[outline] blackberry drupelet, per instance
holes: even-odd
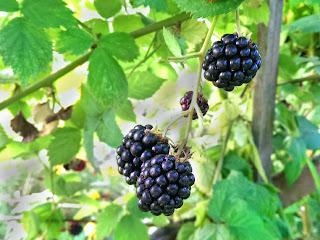
[[[126,176],[126,182],[131,185],[136,183],[138,177],[139,177],[141,169],[141,165],[146,161],[150,159],[157,154],[168,154],[170,147],[166,140],[162,138],[156,134],[149,132],[153,127],[149,124],[144,126],[140,125],[137,125],[132,129],[129,132],[122,140],[122,144],[116,150],[117,155],[116,159],[118,167],[118,172],[122,175]]]
[[[261,56],[258,50],[258,46],[250,39],[249,41],[246,37],[239,37],[234,34],[226,34],[221,37],[221,41],[214,42],[211,48],[207,51],[202,67],[204,71],[204,78],[207,80],[212,82],[217,88],[222,88],[226,91],[232,91],[235,86],[240,86],[244,83],[249,83],[256,74],[261,65]]]
[[[183,204],[183,199],[187,199],[190,195],[191,186],[194,184],[195,179],[192,173],[192,168],[189,162],[177,162],[174,156],[170,155],[159,154],[143,164],[141,172],[136,185],[136,194],[138,198],[138,205],[140,210],[144,212],[151,211],[152,214],[157,216],[162,213],[167,216],[172,215],[176,208],[180,208]]]
[[[182,106],[182,111],[185,111],[189,109],[192,101],[193,91],[189,91],[184,94],[184,95],[180,100],[181,108]],[[207,112],[209,108],[208,101],[203,97],[201,93],[198,95],[197,102],[197,103],[203,115],[205,115]],[[198,116],[195,109],[193,113],[193,119],[197,119],[198,117]]]

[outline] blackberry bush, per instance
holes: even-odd
[[[182,106],[182,111],[187,111],[190,107],[190,103],[191,105],[193,95],[193,91],[189,91],[184,94],[184,95],[180,100],[181,108]],[[197,102],[197,103],[203,115],[205,115],[207,112],[209,108],[208,101],[203,97],[201,93],[198,95]],[[196,110],[194,110],[193,115],[193,119],[197,119],[198,117]]]
[[[116,149],[117,157],[116,157],[118,168],[118,172],[122,175],[126,176],[126,182],[131,185],[136,183],[138,176],[139,178],[142,163],[143,163],[158,154],[168,154],[170,147],[166,139],[162,138],[159,134],[152,133],[151,130],[154,127],[151,125],[136,125],[122,140],[122,144]]]
[[[207,80],[212,82],[217,88],[222,88],[226,91],[232,91],[235,86],[240,86],[244,83],[249,83],[256,74],[261,65],[261,56],[258,50],[258,46],[250,39],[249,41],[246,37],[239,37],[234,34],[226,34],[221,37],[221,41],[214,42],[212,46],[207,52],[204,60],[202,66],[204,70],[204,78]]]
[[[143,164],[141,173],[137,181],[136,190],[136,194],[138,198],[138,205],[140,210],[144,212],[151,211],[152,214],[157,216],[162,213],[167,216],[172,215],[174,212],[175,208],[180,208],[183,204],[183,199],[187,199],[190,195],[191,186],[194,184],[195,179],[192,173],[192,168],[189,162],[178,162],[174,156],[170,155],[159,154]]]

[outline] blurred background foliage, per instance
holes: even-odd
[[[183,240],[206,239],[320,239],[319,157],[320,151],[320,25],[319,4],[318,0],[285,0],[280,40],[280,54],[276,100],[272,162],[272,183],[255,183],[257,174],[262,171],[258,152],[254,144],[251,131],[253,95],[253,84],[249,85],[243,98],[240,97],[243,86],[228,94],[219,91],[206,81],[202,81],[202,91],[209,100],[210,110],[202,121],[194,121],[189,144],[194,152],[191,162],[196,179],[191,196],[172,217],[156,216],[139,211],[133,187],[125,184],[124,178],[118,174],[115,158],[115,150],[124,134],[136,124],[151,124],[163,129],[182,115],[179,100],[186,91],[194,88],[197,69],[197,59],[189,59],[181,63],[167,61],[170,56],[196,53],[200,50],[214,15],[221,14],[211,40],[216,41],[225,33],[234,33],[235,25],[233,10],[239,6],[242,30],[256,42],[258,23],[269,24],[269,7],[267,1],[244,0],[246,1],[219,0],[208,10],[203,0],[193,1],[199,8],[197,12],[187,0],[94,0],[48,0],[44,1],[20,0],[2,0],[0,4],[0,102],[29,90],[39,82],[40,88],[6,105],[0,104],[0,220],[0,239],[112,239],[116,240],[173,239]],[[290,200],[290,195],[281,195],[282,186],[292,186],[303,173],[307,164],[312,171],[311,183],[306,180],[292,190],[298,192],[306,186],[311,186],[310,194],[298,199]],[[223,143],[224,135],[231,121],[235,121],[228,143],[222,169],[222,178],[214,185],[214,174]],[[167,135],[175,142],[182,140],[186,128],[186,119],[181,118],[170,127]],[[86,167],[83,171],[67,170],[65,164],[85,160]],[[148,32],[136,32],[170,18],[172,23]],[[167,27],[169,36],[173,36],[178,45],[174,48],[166,41],[163,27]],[[70,228],[75,222],[84,228],[77,236],[70,235]],[[195,18],[181,12],[191,10]]]

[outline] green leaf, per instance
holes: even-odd
[[[212,187],[213,180],[214,176],[215,168],[215,164],[212,162],[197,162],[197,172],[199,173],[197,178],[196,179],[196,184],[200,191],[206,194],[210,194]]]
[[[308,149],[315,150],[320,149],[320,137],[319,128],[303,116],[297,116],[298,126],[301,138],[302,138],[306,145],[307,150]]]
[[[258,149],[257,148],[254,142],[252,135],[249,137],[250,145],[249,150],[251,154],[251,159],[253,163],[259,174],[265,183],[269,182],[268,181],[268,180],[265,173],[264,169],[262,165],[261,160]]]
[[[111,17],[121,10],[122,5],[120,0],[95,0],[94,3],[94,5],[100,15],[106,19]]]
[[[133,110],[132,102],[129,100],[125,100],[125,102],[121,105],[120,106],[116,111],[116,115],[124,120],[134,122],[136,122],[136,116]]]
[[[179,45],[174,35],[168,30],[164,27],[163,29],[163,33],[164,39],[170,51],[176,56],[180,57],[181,55],[181,50]]]
[[[237,143],[240,147],[244,147],[248,140],[249,133],[247,132],[249,131],[244,122],[242,121],[237,121],[234,127],[234,138]]]
[[[262,1],[260,0],[260,2],[256,0],[251,0],[246,4],[250,6],[243,6],[241,13],[243,13],[239,16],[244,16],[248,19],[249,19],[251,23],[256,24],[260,22],[265,23],[263,24],[268,25],[269,19],[269,6],[267,2],[266,1]],[[246,3],[247,1],[243,2]]]
[[[157,11],[160,11],[165,12],[167,8],[167,1],[165,0],[156,0],[158,1],[150,0],[135,0],[133,6],[136,7],[141,6],[139,5],[144,5],[145,7],[149,6],[152,10],[153,9]]]
[[[206,35],[206,33],[208,29],[206,24],[202,20],[201,22],[196,20],[197,19],[190,19],[181,23],[181,30],[180,35],[187,41],[194,44],[198,44],[202,42]]]
[[[182,11],[191,12],[192,14],[195,18],[202,17],[215,16],[220,14],[224,14],[236,9],[243,1],[244,0],[217,0],[214,2],[210,2],[202,0],[195,0],[191,1],[187,0],[175,0]]]
[[[108,109],[103,113],[103,114],[100,121],[98,126],[97,127],[97,134],[100,140],[101,141],[109,145],[110,146],[115,148],[119,146],[123,137],[122,133],[115,120],[115,114],[112,110]]]
[[[0,127],[0,149],[4,147],[9,141],[9,140],[8,136],[7,136],[5,131],[3,127],[2,126],[1,124]]]
[[[140,72],[142,71],[135,71],[130,77],[128,81],[129,89],[129,97],[132,98],[142,100],[152,97],[155,92],[160,89],[161,85],[167,80],[158,77],[152,73],[148,71]]]
[[[240,173],[234,172],[226,179],[218,182],[213,188],[213,194],[208,205],[208,215],[217,222],[222,222],[228,226],[230,233],[238,239],[255,240],[258,235],[260,240],[267,240],[274,239],[273,234],[266,227],[265,229],[263,219],[266,218],[272,219],[276,211],[279,201],[275,193],[271,193],[263,187],[249,181]]]
[[[228,229],[225,225],[221,224],[208,223],[201,229],[198,238],[198,240],[227,240],[231,239],[231,237]]]
[[[109,204],[103,211],[103,212],[98,215],[97,220],[97,239],[102,239],[109,236],[119,221],[121,217],[123,211],[122,207],[116,204]]]
[[[289,133],[290,133],[294,136],[299,136],[299,132],[298,127],[297,120],[293,112],[288,109],[282,102],[278,102],[276,106],[275,115],[276,120],[280,121],[282,123]]]
[[[30,239],[30,240],[35,238],[38,236],[39,226],[40,225],[39,218],[36,213],[32,210],[30,211],[24,211],[22,221],[25,232],[27,232],[27,240]]]
[[[295,136],[292,140],[288,150],[288,153],[291,157],[291,161],[285,165],[285,176],[289,186],[298,178],[301,172],[302,168],[302,163],[306,161],[306,145],[303,140],[302,138],[295,138]]]
[[[162,215],[158,215],[160,216],[154,216],[152,217],[152,221],[156,227],[165,227],[168,223],[166,216]]]
[[[52,133],[53,137],[53,138],[48,148],[48,153],[49,159],[52,165],[62,164],[69,163],[75,156],[78,152],[80,148],[80,144],[81,136],[80,130],[75,128],[60,128],[58,129]]]
[[[128,86],[126,78],[122,69],[115,59],[111,57],[107,51],[98,46],[90,57],[89,64],[88,85],[90,90],[97,100],[106,107],[116,107],[125,101],[128,95]]]
[[[107,50],[111,55],[113,55],[120,60],[125,61],[132,61],[139,56],[139,50],[136,44],[135,45],[135,41],[129,34],[120,32],[116,32],[114,33],[108,34],[102,37],[101,38],[99,42],[100,46]]]
[[[179,231],[177,236],[177,240],[191,240],[192,238],[192,234],[196,231],[196,227],[195,227],[193,222],[190,222],[183,224]]]
[[[0,53],[3,58],[3,62],[7,65],[11,66],[15,74],[17,74],[22,82],[23,86],[26,86],[29,77],[35,77],[40,72],[45,72],[50,61],[52,61],[52,44],[50,39],[46,32],[43,29],[36,26],[24,18],[15,18],[9,22],[7,26],[0,31]]]
[[[32,0],[24,0],[21,11],[22,11],[23,15],[35,24],[47,28],[58,28],[61,26],[71,26],[76,25],[76,21],[72,14],[73,14],[71,10],[66,7],[66,3],[61,0],[40,0],[36,1]]]
[[[19,10],[19,6],[16,0],[1,0],[0,5],[0,11],[11,12],[13,12]]]
[[[312,6],[313,5],[319,4],[319,1],[317,0],[291,0],[290,3],[290,7],[292,8],[297,5],[301,3],[304,3]]]
[[[225,157],[223,164],[223,168],[230,170],[234,170],[243,172],[243,174],[249,178],[252,178],[253,173],[252,170],[251,165],[244,159],[236,155],[229,155]]]
[[[124,216],[117,225],[115,230],[114,233],[113,239],[116,240],[149,240],[148,229],[146,225],[141,222],[141,220],[130,214]]]
[[[301,31],[305,33],[318,32],[320,32],[320,24],[319,26],[320,19],[320,15],[319,15],[313,14],[315,15],[310,15],[299,19],[283,27],[283,30],[289,30],[290,32]]]
[[[94,40],[92,36],[90,34],[83,30],[78,28],[69,28],[65,31],[60,31],[59,36],[59,38],[55,46],[55,50],[60,53],[65,54],[79,55],[84,53],[94,44]]]
[[[105,35],[108,33],[109,33],[109,27],[108,22],[101,19],[95,18],[94,18],[87,21],[83,23],[85,24],[93,30],[96,34],[100,34]]]
[[[94,134],[97,128],[99,123],[99,119],[95,117],[90,116],[86,116],[85,124],[84,126],[83,139],[84,143],[83,143],[86,153],[88,160],[93,164],[91,165],[95,166],[94,161]]]

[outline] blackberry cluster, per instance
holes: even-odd
[[[195,178],[192,173],[192,168],[189,162],[176,162],[175,156],[160,154],[142,164],[142,168],[141,173],[137,181],[136,190],[136,194],[138,198],[138,205],[140,210],[144,212],[151,211],[152,214],[157,216],[162,213],[167,216],[172,215],[174,212],[175,208],[180,208],[183,204],[183,199],[187,199],[190,195],[191,186],[195,183]]]
[[[191,104],[193,95],[193,91],[189,91],[184,94],[184,95],[180,100],[181,108],[182,106],[182,111],[185,111],[189,109]],[[197,103],[203,115],[205,115],[207,112],[209,108],[208,101],[203,97],[201,93],[198,95],[197,102]],[[198,116],[196,110],[194,110],[193,115],[193,120],[198,118]]]
[[[116,157],[118,168],[118,172],[122,175],[126,176],[126,182],[131,185],[136,183],[138,177],[139,177],[141,169],[141,165],[146,161],[150,159],[158,154],[168,154],[170,147],[166,140],[162,139],[155,134],[149,131],[154,127],[148,124],[144,126],[140,125],[136,125],[122,140],[122,144],[116,149],[117,157]]]
[[[217,88],[222,88],[226,91],[232,91],[235,86],[240,86],[244,83],[249,83],[256,74],[261,65],[261,56],[258,50],[258,46],[253,42],[245,37],[239,37],[234,34],[226,34],[222,36],[221,41],[214,42],[212,46],[207,52],[202,67],[204,70],[204,78],[207,80],[212,82]]]

